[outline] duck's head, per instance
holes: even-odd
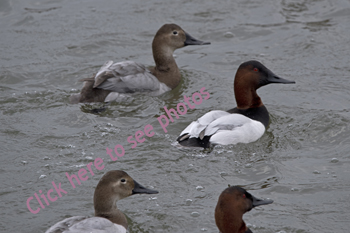
[[[206,45],[211,43],[209,42],[205,42],[198,40],[191,36],[186,32],[179,26],[175,24],[165,24],[159,29],[154,38],[152,46],[153,46],[153,49],[160,48],[168,48],[172,52],[177,49],[180,48],[184,47],[188,45]]]
[[[146,188],[141,185],[130,177],[126,172],[118,170],[114,170],[106,173],[100,180],[95,190],[94,198],[94,202],[95,210],[101,208],[106,208],[107,205],[110,208],[112,208],[118,200],[122,199],[135,194],[157,194],[158,191]]]
[[[295,82],[296,81],[292,81],[285,79],[284,79],[274,74],[272,71],[267,68],[261,63],[258,61],[253,60],[242,63],[241,65],[240,65],[236,73],[235,80],[235,85],[248,85],[252,86],[256,89],[265,85],[272,83],[290,84],[294,84]]]
[[[231,186],[223,191],[220,196],[215,210],[215,220],[220,232],[225,233],[232,233],[245,232],[248,230],[242,218],[244,213],[248,212],[253,208],[257,206],[270,204],[274,202],[271,200],[264,200],[256,198],[244,189],[240,187],[236,186]]]
[[[259,97],[256,93],[256,90],[261,87],[272,83],[291,84],[295,83],[295,82],[280,77],[276,75],[262,64],[260,62],[253,60],[242,63],[236,73],[234,83],[234,90],[238,108],[245,108],[258,107],[262,105],[262,103]]]

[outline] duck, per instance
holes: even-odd
[[[94,217],[78,216],[67,218],[57,223],[48,229],[45,233],[84,233],[88,232],[111,233],[125,233],[128,226],[127,220],[125,216],[117,207],[116,202],[122,199],[135,194],[157,194],[158,191],[146,188],[134,180],[124,171],[116,170],[112,170],[103,175],[95,189],[94,196],[94,203],[95,215]]]
[[[207,113],[187,126],[180,134],[176,141],[183,147],[197,147],[208,148],[217,145],[233,145],[239,143],[249,143],[258,140],[264,133],[269,123],[269,114],[265,106],[256,92],[258,88],[272,83],[283,84],[293,84],[296,82],[279,77],[257,60],[251,60],[241,64],[237,70],[234,81],[234,91],[237,107],[227,111],[219,110],[214,110]]]
[[[255,197],[244,189],[238,186],[230,186],[223,191],[220,195],[215,209],[215,221],[217,226],[221,233],[253,233],[245,224],[242,218],[245,213],[249,211],[253,208],[261,205],[265,205],[273,203],[273,200],[269,199],[263,200]]]
[[[110,102],[125,98],[125,94],[137,93],[142,92],[151,96],[158,96],[173,89],[178,86],[181,80],[181,74],[173,56],[174,50],[191,45],[207,45],[211,43],[198,40],[193,37],[186,32],[179,26],[175,24],[164,24],[157,32],[152,43],[152,47],[155,66],[148,68],[144,65],[133,61],[126,61],[115,63],[112,61],[105,62],[97,73],[97,74],[89,78],[80,80],[84,81],[82,91],[78,94],[74,94],[70,96],[70,102],[74,104],[77,103],[102,102]]]

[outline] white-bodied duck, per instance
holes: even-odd
[[[177,139],[180,145],[187,147],[200,147],[207,148],[216,145],[225,145],[241,143],[249,143],[258,140],[264,133],[269,123],[269,113],[256,92],[258,88],[271,83],[279,83],[290,84],[296,82],[280,78],[258,61],[253,60],[245,62],[239,66],[235,76],[234,85],[234,90],[237,107],[227,111],[217,110],[208,112],[197,120],[193,122],[182,131]]]
[[[57,223],[48,229],[45,233],[85,233],[89,232],[100,233],[125,233],[128,226],[127,220],[125,216],[117,207],[116,202],[122,199],[135,194],[157,194],[158,191],[145,188],[130,177],[125,171],[114,170],[106,173],[100,180],[95,190],[94,197],[94,201],[95,217],[80,216],[76,216],[65,219]]]
[[[83,79],[84,83],[80,94],[73,94],[70,98],[70,103],[99,102],[110,102],[118,99],[120,95],[127,93],[143,92],[149,95],[156,96],[162,94],[175,88],[181,82],[181,75],[172,53],[177,49],[190,45],[205,45],[211,43],[201,41],[194,38],[187,33],[179,26],[175,24],[165,24],[159,29],[154,38],[152,45],[153,55],[156,66],[149,68],[141,64],[131,61],[127,61],[115,63],[112,61],[107,61],[100,69],[95,76],[91,78]]]

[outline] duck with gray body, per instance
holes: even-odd
[[[112,61],[107,61],[100,69],[94,77],[83,79],[84,83],[80,94],[75,94],[70,97],[70,103],[97,102],[108,102],[118,100],[124,97],[128,94],[140,92],[153,96],[157,96],[173,89],[181,82],[181,75],[177,65],[173,56],[173,52],[177,49],[190,45],[207,45],[211,42],[203,42],[192,37],[176,24],[165,24],[159,29],[154,38],[152,45],[153,55],[156,66],[147,68],[143,65],[132,61],[127,61],[116,63]]]
[[[157,194],[158,191],[145,188],[130,177],[126,172],[115,170],[106,173],[100,180],[95,190],[94,197],[94,201],[95,217],[80,216],[76,216],[65,219],[57,223],[48,229],[45,233],[84,233],[88,232],[101,233],[125,233],[128,226],[126,217],[117,207],[116,202],[122,199],[135,194]]]

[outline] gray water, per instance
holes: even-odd
[[[226,1],[212,0],[208,1],[118,0],[25,0],[0,0],[0,82],[1,107],[0,128],[1,154],[0,173],[1,177],[0,232],[42,232],[61,219],[76,215],[93,215],[92,195],[98,181],[106,171],[117,169],[124,170],[142,185],[159,190],[159,195],[136,195],[118,202],[118,206],[129,218],[129,232],[218,232],[214,219],[214,211],[219,194],[230,184],[242,186],[258,197],[274,199],[274,203],[254,209],[243,217],[254,232],[268,233],[275,232],[325,232],[348,233],[350,226],[349,202],[350,196],[350,126],[350,80],[349,76],[350,26],[350,2],[346,0],[262,1],[254,0]],[[154,34],[165,23],[176,23],[197,39],[213,42],[210,46],[191,46],[175,51],[176,59],[183,76],[183,82],[174,90],[159,97],[135,96],[122,103],[114,103],[101,115],[90,114],[87,110],[101,105],[71,105],[68,101],[69,95],[78,92],[83,84],[77,80],[93,75],[106,60],[132,60],[148,65],[153,65],[151,45]],[[259,60],[279,76],[296,81],[295,85],[271,85],[261,88],[258,92],[271,115],[271,123],[264,136],[256,142],[243,145],[217,147],[209,153],[198,150],[183,150],[174,145],[175,139],[185,126],[206,112],[215,109],[228,110],[236,105],[233,93],[233,78],[238,65],[250,59]],[[199,91],[204,86],[210,93],[210,98],[169,125],[165,134],[157,120],[164,112],[163,107],[173,108],[187,96]],[[42,190],[44,194],[52,187],[52,180],[68,192],[35,215],[30,213],[26,205],[27,199]],[[93,167],[94,175],[73,190],[64,173],[75,174],[97,158],[103,158],[104,169],[99,171]],[[144,128],[148,123],[154,127],[155,135],[132,150],[126,138]],[[113,162],[106,153],[106,147],[111,148],[119,144],[125,148],[125,155]],[[34,197],[33,208],[39,207]]]

